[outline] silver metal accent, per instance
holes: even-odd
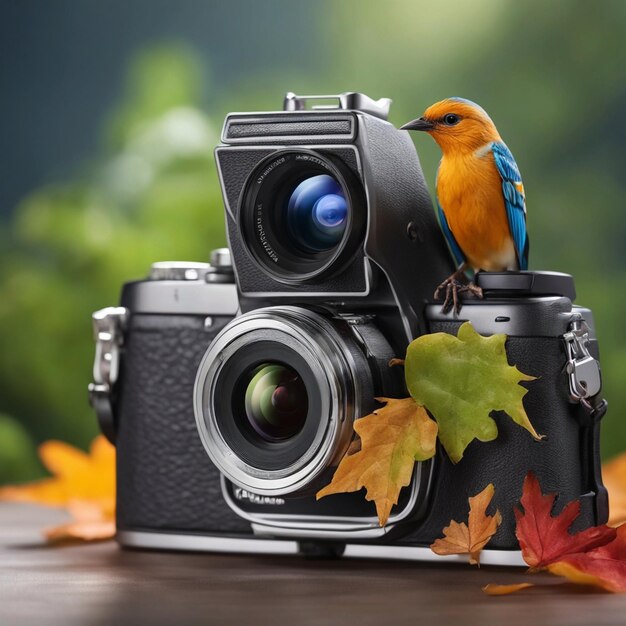
[[[259,309],[236,318],[215,338],[201,361],[194,388],[194,410],[199,434],[207,453],[220,472],[239,487],[262,495],[279,496],[297,492],[315,480],[324,469],[337,462],[345,452],[352,436],[352,423],[360,414],[360,392],[355,364],[345,341],[329,321],[320,315],[303,308],[286,306]],[[248,343],[250,333],[266,333],[273,331],[284,337],[284,343],[300,353],[310,365],[322,394],[321,420],[313,442],[307,452],[291,466],[277,470],[261,470],[245,462],[227,444],[220,431],[214,409],[214,399],[219,391],[216,386],[221,369],[240,347]]]
[[[397,524],[413,513],[419,505],[418,500],[422,491],[422,483],[428,485],[432,478],[433,464],[417,463],[410,487],[410,497],[404,508],[393,513],[385,526],[381,528],[377,516],[365,517],[333,516],[287,514],[281,513],[280,508],[269,512],[252,512],[244,510],[235,500],[231,494],[225,478],[221,475],[221,487],[222,495],[227,505],[240,517],[250,522],[254,533],[260,536],[286,538],[304,538],[345,541],[349,538],[370,539],[381,538]],[[429,468],[428,474],[424,476],[424,465]]]
[[[589,353],[589,328],[581,315],[576,315],[569,326],[568,332],[563,335],[568,360],[566,366],[566,370],[569,376],[570,401],[582,403],[586,408],[589,404],[589,400],[600,392],[602,386],[601,381],[601,374],[599,362]]]
[[[457,555],[442,556],[435,554],[429,547],[411,546],[394,546],[376,545],[348,544],[343,554],[343,558],[367,558],[401,560],[457,564],[469,562],[469,556]],[[488,549],[483,549],[480,554],[480,563],[486,565],[493,565],[528,568],[523,558],[521,552],[517,550],[513,551]]]
[[[239,501],[247,501],[256,504],[275,506],[280,506],[284,505],[286,501],[283,498],[271,496],[261,496],[236,486],[233,491],[234,498]],[[222,478],[221,484],[223,484],[223,476]]]
[[[123,330],[128,318],[128,310],[123,307],[108,307],[95,312],[92,316],[93,329],[96,348],[93,370],[94,383],[110,388],[117,380],[119,373],[119,350],[123,342]]]
[[[229,248],[219,248],[212,251],[210,257],[210,264],[212,268],[219,269],[228,269],[228,271],[232,271],[232,267],[231,254]]]
[[[219,248],[212,250],[210,258],[212,263],[207,263],[184,261],[170,261],[152,263],[148,278],[151,281],[204,281],[210,283],[234,283],[233,267],[229,248]]]
[[[255,522],[251,523],[254,534],[261,537],[277,537],[291,539],[312,539],[323,540],[346,541],[347,537],[357,540],[366,539],[374,540],[384,536],[391,529],[387,527],[381,528],[379,524],[365,525],[348,528],[346,523],[337,522],[333,524],[329,523],[323,524],[319,523],[317,528],[312,528],[303,521],[300,526],[281,526],[279,520],[274,524],[270,524]]]
[[[338,100],[338,105],[316,105],[312,106],[312,110],[352,110],[364,112],[384,120],[388,119],[389,112],[392,100],[388,98],[382,98],[376,101],[361,93],[353,92],[345,92],[341,94],[331,95],[309,95],[299,96],[292,92],[287,92],[284,98],[283,105],[283,111],[299,111],[306,110],[308,101],[313,100]]]
[[[126,296],[125,303],[134,314],[145,313],[182,315],[233,316],[238,312],[239,304],[236,285],[230,281],[221,283],[211,282],[209,287],[204,281],[176,280],[170,280],[152,281],[148,280],[134,283]]]
[[[111,395],[119,375],[120,349],[123,343],[123,333],[129,313],[125,307],[108,307],[95,312],[92,316],[92,321],[96,348],[93,369],[93,383],[88,385],[89,400],[96,413],[101,428],[106,437],[111,441],[115,438],[113,408],[111,402]]]
[[[126,547],[162,550],[211,552],[218,553],[286,555],[295,555],[299,553],[299,547],[296,541],[262,539],[258,538],[235,538],[169,533],[134,531],[118,531],[116,538],[119,544]],[[421,562],[431,562],[455,564],[468,562],[469,557],[460,555],[440,556],[432,552],[430,548],[417,546],[398,546],[355,544],[347,544],[343,556],[345,558],[357,558],[403,560]],[[514,567],[527,567],[519,551],[484,549],[481,553],[481,564]]]
[[[511,299],[475,301],[463,307],[458,315],[453,311],[446,313],[441,313],[441,303],[429,303],[425,309],[425,316],[429,323],[444,321],[457,322],[470,321],[478,333],[485,335],[503,333],[511,337],[558,337],[567,331],[572,318],[572,313],[583,315],[590,330],[590,337],[595,337],[592,311],[576,305],[572,306],[568,299],[558,296],[541,296],[516,300]]]
[[[152,264],[149,275],[149,280],[157,281],[166,280],[197,281],[202,277],[211,269],[211,265],[206,263],[179,261],[166,261],[164,262],[157,262]]]
[[[246,539],[169,533],[158,533],[135,531],[118,531],[116,539],[121,546],[163,550],[181,550],[223,553],[270,554],[297,554],[299,551],[297,542],[291,541],[270,540],[253,538]]]

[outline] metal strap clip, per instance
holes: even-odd
[[[600,366],[598,361],[589,353],[589,328],[581,315],[577,314],[572,320],[567,331],[563,336],[567,355],[566,371],[569,377],[570,401],[582,404],[589,414],[596,412],[596,408],[591,400],[600,392],[602,387]]]
[[[92,320],[96,347],[93,371],[93,383],[88,385],[89,400],[96,413],[102,433],[113,443],[115,437],[114,412],[112,402],[114,387],[119,375],[120,357],[120,349],[123,343],[123,333],[128,317],[128,310],[123,307],[108,307],[93,313]]]

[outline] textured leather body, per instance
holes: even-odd
[[[192,401],[196,371],[203,355],[216,334],[232,318],[216,317],[208,330],[204,328],[204,316],[132,315],[126,335],[117,408],[118,420],[117,441],[117,524],[120,529],[190,532],[209,534],[251,534],[250,525],[235,514],[226,504],[221,494],[219,473],[203,449],[196,427]]]
[[[196,369],[212,338],[231,318],[220,318],[206,331],[203,316],[134,315],[126,336],[118,406],[118,528],[167,532],[250,535],[250,526],[227,507],[221,493],[219,473],[207,456],[198,437],[192,405],[192,395]],[[545,492],[559,493],[555,513],[571,500],[581,498],[582,510],[574,528],[578,529],[606,521],[606,494],[601,487],[599,472],[598,431],[579,406],[568,402],[564,352],[560,337],[510,337],[507,341],[507,357],[523,371],[536,376],[523,403],[537,431],[547,437],[539,443],[505,415],[495,415],[500,435],[494,442],[472,442],[459,463],[454,466],[440,449],[437,456],[425,516],[388,534],[384,542],[428,546],[452,519],[465,520],[468,508],[467,498],[493,482],[496,488],[492,509],[500,508],[504,522],[490,544],[490,548],[517,549],[513,508],[519,501],[523,479],[529,469],[536,473]],[[430,330],[456,333],[459,323],[433,323]]]
[[[564,369],[566,358],[560,337],[509,337],[506,346],[509,363],[516,364],[521,371],[536,376],[537,380],[525,384],[530,390],[524,399],[524,406],[537,432],[546,436],[542,441],[535,441],[528,432],[503,414],[494,414],[500,435],[492,442],[472,441],[459,464],[454,465],[440,449],[436,459],[426,516],[404,537],[391,536],[395,542],[417,545],[427,545],[442,534],[442,530],[452,520],[463,521],[467,519],[468,498],[480,492],[489,482],[495,485],[495,493],[490,510],[500,509],[503,521],[488,548],[518,549],[515,533],[514,507],[518,504],[525,474],[532,470],[538,477],[544,493],[558,493],[555,514],[570,500],[581,498],[581,513],[574,525],[575,530],[607,521],[606,493],[602,487],[599,472],[599,453],[598,428],[593,425],[580,406],[568,402],[568,383]],[[459,324],[432,324],[431,331],[455,332]]]

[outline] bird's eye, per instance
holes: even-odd
[[[450,113],[451,114],[446,114],[443,119],[444,124],[451,126],[455,125],[460,121],[460,117],[458,115]]]

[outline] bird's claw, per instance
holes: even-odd
[[[442,300],[442,295],[445,291],[441,312],[445,314],[452,310],[458,315],[462,307],[462,300],[461,295],[468,294],[472,297],[483,299],[483,289],[471,282],[462,282],[464,275],[454,274],[439,285],[435,292],[434,296],[435,300]]]

